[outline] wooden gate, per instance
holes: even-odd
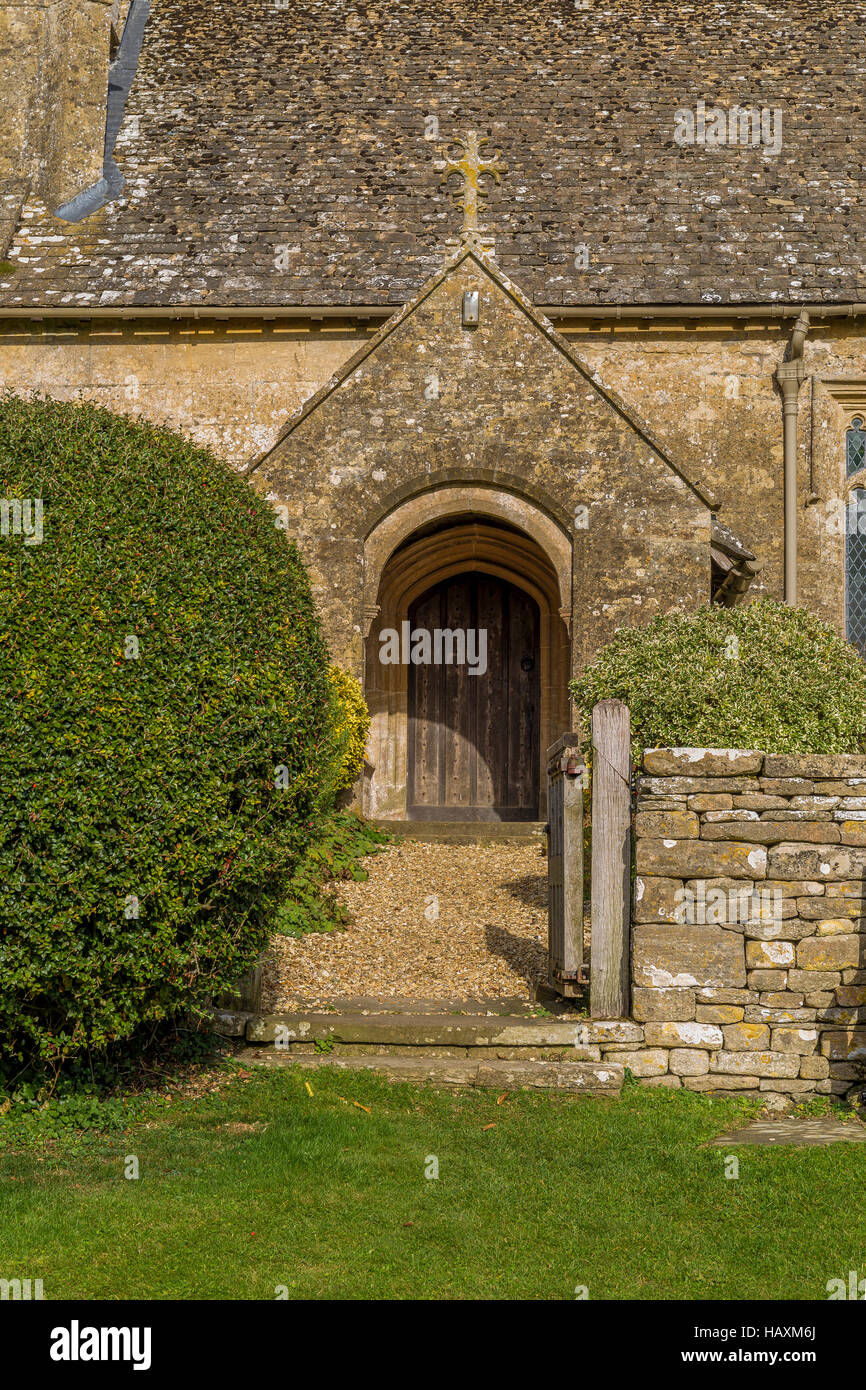
[[[580,757],[578,740],[574,734],[565,734],[548,751],[548,793],[549,983],[554,990],[566,997],[576,996],[585,982],[583,943],[583,824],[586,769]]]
[[[630,757],[630,720],[628,707],[616,699],[600,701],[592,711],[592,753],[591,970],[584,960],[583,905],[584,874],[583,812],[586,771],[579,753],[579,741],[574,734],[564,734],[548,752],[549,853],[549,983],[557,992],[569,998],[583,991],[578,987],[590,978],[590,1014],[597,1018],[619,1018],[626,1014],[629,1002],[631,828]]]

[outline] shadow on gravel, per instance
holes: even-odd
[[[523,903],[536,908],[543,909],[547,908],[548,894],[548,882],[546,872],[538,875],[531,874],[512,881],[506,881],[501,886],[507,890],[511,896]]]
[[[517,935],[504,928],[489,924],[484,928],[487,947],[491,954],[498,956],[507,962],[511,969],[532,986],[546,980],[548,971],[548,954],[545,947],[533,939]]]

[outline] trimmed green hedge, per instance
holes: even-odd
[[[0,1062],[51,1064],[130,1036],[144,1024],[205,1007],[212,996],[233,987],[261,950],[285,884],[332,798],[340,761],[334,745],[328,663],[303,564],[267,505],[243,480],[205,450],[174,434],[94,407],[4,396],[0,401],[0,496],[44,500],[43,540],[30,546],[13,533],[0,539],[0,718],[5,765],[0,787]]]
[[[691,614],[658,617],[642,627],[622,629],[570,686],[586,734],[593,705],[603,698],[619,698],[630,706],[634,756],[646,747],[673,746],[752,748],[775,753],[829,753],[866,751],[866,662],[832,628],[807,611],[764,598],[740,608],[705,607]]]

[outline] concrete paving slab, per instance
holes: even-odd
[[[833,1117],[758,1119],[743,1128],[727,1132],[710,1143],[708,1147],[765,1146],[776,1145],[805,1146],[826,1145],[838,1142],[866,1143],[866,1126],[853,1115],[850,1119],[843,1120]]]

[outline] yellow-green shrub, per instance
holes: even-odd
[[[335,740],[342,753],[342,760],[336,787],[338,791],[351,787],[361,773],[364,765],[365,749],[370,726],[370,714],[357,679],[335,666],[330,666],[329,674],[335,707]]]
[[[866,662],[833,628],[806,610],[765,598],[733,610],[712,605],[688,614],[659,615],[643,626],[620,629],[569,687],[586,731],[597,700],[618,698],[630,706],[634,758],[639,759],[642,748],[675,746],[758,749],[770,753],[856,753],[866,749]]]

